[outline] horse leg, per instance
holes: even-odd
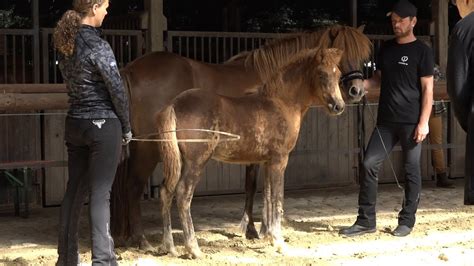
[[[130,155],[122,169],[118,169],[112,191],[111,210],[113,219],[111,221],[114,240],[118,243],[117,247],[126,243],[133,246],[137,246],[143,250],[151,250],[153,249],[145,237],[143,228],[141,222],[141,212],[140,201],[144,188],[156,165],[158,160],[157,149],[151,145],[144,143],[130,143]]]
[[[171,208],[174,196],[175,187],[168,187],[164,182],[160,189],[160,198],[162,206],[161,209],[162,213],[163,229],[163,239],[162,243],[164,250],[174,256],[177,256],[178,254],[175,248],[172,234],[171,217]]]
[[[181,220],[184,237],[185,247],[191,258],[197,258],[202,257],[202,253],[198,245],[192,220],[190,209],[192,199],[195,188],[200,179],[203,166],[190,166],[189,164],[185,164],[183,171],[183,176],[178,182],[176,190],[176,196],[180,219]]]
[[[266,181],[269,181],[271,190],[270,197],[271,210],[267,212],[268,230],[269,236],[271,237],[272,243],[277,249],[277,251],[282,252],[286,249],[286,244],[285,244],[282,236],[281,223],[283,215],[284,187],[284,171],[286,167],[288,161],[288,157],[287,156],[274,160],[266,165],[265,178]]]
[[[253,217],[253,209],[254,197],[256,192],[257,184],[258,171],[259,167],[258,164],[254,164],[246,166],[246,177],[245,186],[246,196],[244,212],[241,222],[240,226],[241,230],[245,235],[247,239],[255,239],[259,237],[259,236],[255,228]]]
[[[182,169],[181,162],[177,157],[171,157],[172,153],[170,151],[170,154],[164,162],[163,168],[165,176],[160,189],[160,196],[162,212],[163,232],[163,239],[162,244],[165,251],[173,255],[173,256],[177,256],[178,254],[175,248],[172,234],[171,217],[171,208],[176,189],[177,184],[181,177],[181,173]],[[179,148],[175,146],[174,148]],[[172,159],[176,158],[176,160]]]
[[[271,183],[269,179],[269,174],[268,176],[265,171],[264,180],[263,195],[263,199],[262,220],[260,231],[260,237],[265,238],[267,238],[269,233],[269,227],[268,229],[269,220],[272,207],[271,200]],[[265,170],[267,167],[265,163],[265,165]]]

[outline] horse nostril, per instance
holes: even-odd
[[[359,96],[361,91],[356,87],[355,86],[351,86],[351,88],[349,90],[349,95],[353,97],[358,96]]]
[[[333,111],[336,113],[340,113],[344,111],[344,105],[339,104],[335,104],[333,107]]]

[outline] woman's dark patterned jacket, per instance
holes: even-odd
[[[75,48],[72,56],[60,58],[59,66],[68,90],[70,108],[69,106],[68,116],[72,118],[87,119],[118,118],[122,125],[122,133],[125,134],[131,131],[129,119],[129,107],[128,100],[112,49],[108,43],[102,38],[100,30],[90,26],[82,25],[76,36],[75,43]]]

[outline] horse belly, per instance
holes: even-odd
[[[269,157],[268,155],[269,153],[268,146],[261,142],[257,139],[253,139],[250,141],[246,141],[246,138],[241,136],[241,139],[238,141],[231,141],[223,142],[219,143],[214,151],[212,158],[218,161],[230,163],[244,164],[249,163],[255,163],[267,161]]]

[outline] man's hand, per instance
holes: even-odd
[[[429,128],[428,123],[419,123],[416,128],[415,130],[413,139],[418,143],[422,142],[425,139],[429,132]]]
[[[128,132],[124,134],[123,137],[122,141],[122,145],[126,145],[131,141],[133,136],[132,133],[133,132]]]

